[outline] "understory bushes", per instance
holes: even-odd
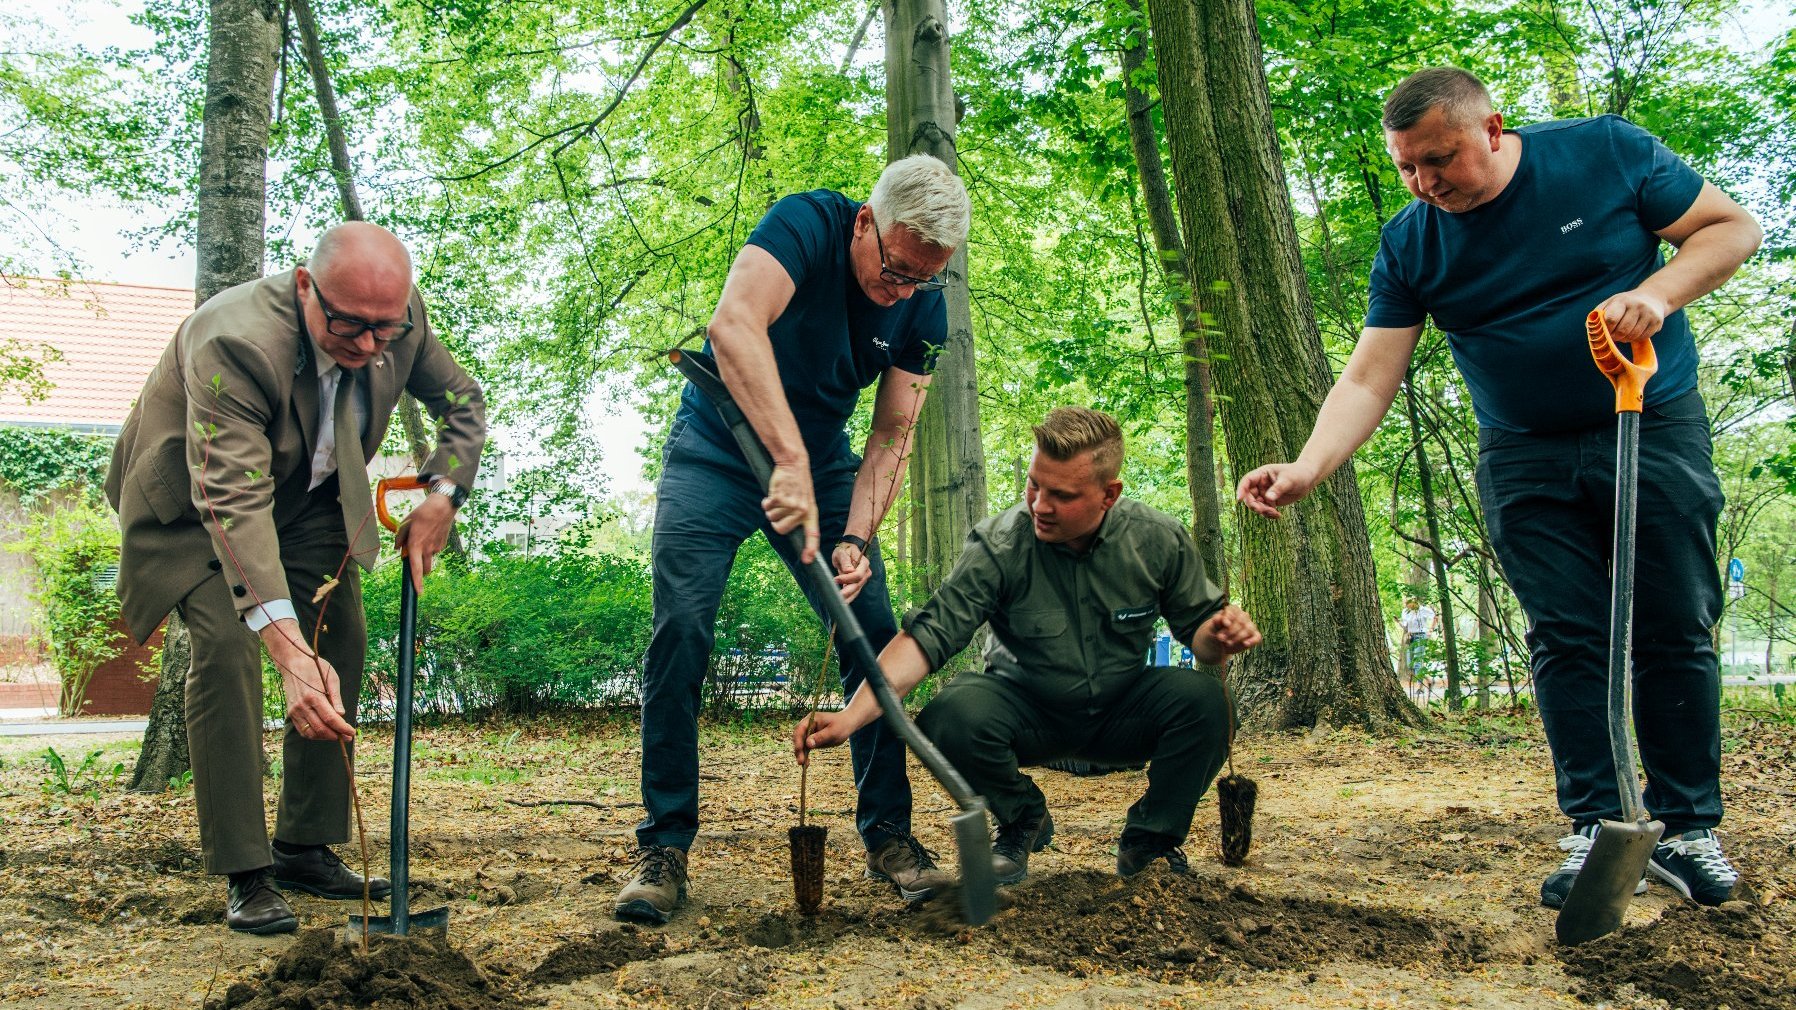
[[[650,574],[645,560],[566,550],[550,554],[505,553],[472,563],[445,557],[427,579],[419,607],[416,709],[422,712],[497,712],[523,715],[553,709],[637,704],[652,616]],[[825,637],[788,572],[758,536],[745,545],[734,569],[717,622],[717,640],[701,696],[706,709],[719,714],[750,706],[795,706],[812,696]],[[379,719],[390,713],[399,625],[399,564],[388,562],[364,577],[364,598],[370,649],[361,702],[365,713]]]

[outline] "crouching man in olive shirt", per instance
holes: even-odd
[[[1184,525],[1139,502],[1121,498],[1122,433],[1110,415],[1084,408],[1057,408],[1037,427],[1024,502],[978,524],[948,579],[880,655],[881,668],[901,695],[965,647],[982,624],[992,627],[983,670],[960,675],[920,712],[918,725],[988,802],[998,823],[993,864],[1001,884],[1024,879],[1029,855],[1047,846],[1054,830],[1042,791],[1018,767],[1069,757],[1107,764],[1148,763],[1146,793],[1129,809],[1118,852],[1118,874],[1132,876],[1162,856],[1178,872],[1187,868],[1182,850],[1197,802],[1217,774],[1226,752],[1230,720],[1220,680],[1208,671],[1145,665],[1158,615],[1202,662],[1212,664],[1259,644],[1261,636],[1248,614],[1228,603],[1208,575]],[[794,756],[803,765],[812,749],[836,746],[881,714],[872,692],[863,685],[842,711],[817,713],[794,728]]]

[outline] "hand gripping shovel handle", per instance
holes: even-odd
[[[447,925],[447,907],[434,908],[412,915],[409,906],[409,775],[411,759],[412,716],[415,670],[415,634],[418,602],[416,588],[408,571],[402,571],[400,618],[395,696],[394,751],[390,813],[390,917],[372,916],[364,923],[359,916],[351,916],[351,933],[360,928],[373,933],[390,933],[404,937],[413,929],[444,929]],[[415,476],[384,478],[377,483],[375,503],[380,524],[395,532],[399,525],[387,508],[387,498],[390,493],[427,489],[428,485]]]
[[[1657,370],[1656,356],[1649,339],[1635,342],[1632,362],[1620,352],[1600,309],[1586,316],[1587,337],[1594,361],[1615,387],[1618,427],[1608,670],[1608,726],[1623,821],[1604,821],[1558,917],[1555,934],[1562,944],[1578,944],[1618,929],[1631,896],[1664,829],[1662,822],[1648,819],[1641,793],[1636,762],[1629,737],[1632,702],[1631,649],[1637,496],[1639,427],[1646,383]]]
[[[961,868],[964,907],[969,925],[981,925],[995,913],[995,878],[990,859],[990,841],[986,804],[932,742],[927,739],[905,713],[902,702],[885,677],[869,641],[848,605],[843,601],[823,551],[805,568],[835,630],[843,655],[853,654],[876,698],[888,727],[909,747],[963,811],[953,819]],[[771,457],[726,388],[713,360],[704,353],[677,349],[669,352],[670,361],[715,407],[731,431],[750,468],[764,491],[768,488],[773,469]],[[805,544],[801,528],[788,534],[796,552],[802,555]]]

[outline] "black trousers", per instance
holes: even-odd
[[[1555,768],[1559,806],[1577,828],[1620,816],[1620,804],[1607,727],[1606,702],[1616,434],[1613,424],[1581,431],[1545,434],[1481,430],[1477,481],[1483,510],[1503,569],[1531,623],[1528,634],[1535,690]],[[1645,805],[1673,833],[1714,826],[1721,820],[1718,663],[1710,635],[1721,610],[1722,592],[1716,560],[1716,524],[1724,499],[1712,465],[1708,419],[1699,393],[1646,410],[1641,418],[1633,651],[1635,725],[1646,776]]]
[[[986,672],[963,673],[925,706],[918,717],[919,727],[988,803],[999,825],[1038,819],[1048,808],[1040,788],[1018,767],[1074,757],[1106,765],[1148,764],[1146,793],[1128,810],[1122,841],[1149,841],[1153,835],[1181,845],[1188,834],[1196,804],[1215,777],[1227,754],[1229,724],[1226,697],[1218,677],[1208,671],[1177,667],[1149,667],[1115,696],[1096,705],[1050,706],[1031,697],[1020,685]]]
[[[646,815],[635,829],[639,845],[689,848],[699,828],[699,760],[697,723],[703,683],[715,642],[717,613],[739,546],[759,530],[794,573],[812,609],[821,615],[823,603],[801,570],[787,537],[772,533],[760,504],[764,495],[740,456],[676,425],[664,450],[652,543],[653,627],[643,671],[641,789]],[[906,773],[904,744],[880,720],[853,734],[849,744],[857,792],[856,825],[869,852],[911,827],[912,797]],[[820,516],[822,556],[826,557],[847,521],[860,458],[846,452],[838,458],[813,462],[812,478]],[[897,634],[877,540],[870,547],[871,576],[850,606],[876,653]],[[852,653],[840,657],[844,697],[851,697],[865,677]]]

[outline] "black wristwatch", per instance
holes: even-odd
[[[421,478],[428,484],[429,493],[443,495],[449,498],[453,507],[458,510],[464,505],[468,497],[468,491],[460,485],[446,476],[440,475],[422,474]]]
[[[848,544],[855,547],[864,555],[868,552],[869,548],[868,541],[855,535],[844,533],[838,537],[837,544]]]

